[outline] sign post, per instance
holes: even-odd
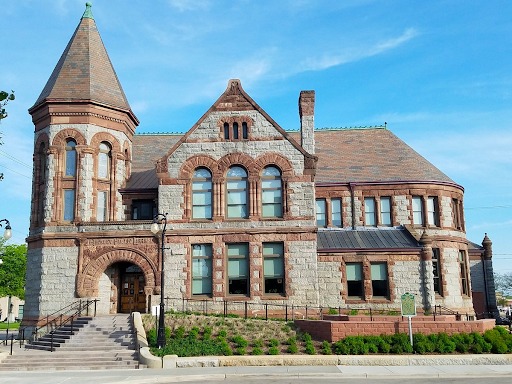
[[[412,317],[416,315],[416,311],[415,296],[409,293],[406,293],[401,296],[401,308],[402,316],[408,316],[409,335],[410,341],[411,346],[413,346],[412,322]]]

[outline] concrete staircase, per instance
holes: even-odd
[[[134,369],[143,368],[138,361],[138,352],[136,348],[135,337],[132,332],[132,325],[129,315],[120,314],[116,315],[102,316],[92,318],[83,318],[74,322],[72,332],[69,325],[54,332],[53,339],[54,352],[50,351],[50,341],[49,337],[40,338],[38,341],[13,350],[13,355],[9,356],[0,363],[0,371],[29,370],[80,370],[103,369]]]

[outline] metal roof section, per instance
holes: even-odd
[[[369,250],[412,249],[420,250],[421,248],[419,244],[410,234],[405,228],[401,227],[379,228],[371,228],[365,227],[353,229],[319,229],[317,235],[317,251],[346,251]]]

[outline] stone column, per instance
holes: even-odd
[[[422,247],[421,254],[421,265],[420,265],[422,277],[423,306],[425,311],[431,311],[435,304],[434,277],[433,271],[432,254],[433,254],[432,247],[432,242],[431,238],[427,234],[425,230],[421,237],[419,242]]]

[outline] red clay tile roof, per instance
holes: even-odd
[[[436,181],[454,183],[451,179],[386,128],[377,128],[341,129],[319,129],[315,131],[316,151],[318,158],[316,178],[315,183],[381,182],[410,181],[418,181],[423,182]],[[291,136],[300,141],[300,133],[296,132]]]
[[[388,130],[384,128],[366,128],[362,129],[320,129],[315,131],[316,153],[318,157],[317,169],[315,183],[381,182],[401,182],[405,181],[428,182],[443,182],[454,183],[451,179]],[[155,163],[157,159],[177,142],[181,138],[181,134],[168,135],[164,134],[155,135],[134,135],[132,176],[128,183],[127,188],[135,189],[140,188],[157,188],[158,184],[155,171]],[[289,135],[300,143],[300,132],[293,132]]]
[[[31,109],[47,101],[90,101],[120,109],[126,111],[130,111],[130,107],[102,41],[93,18],[85,14],[63,53],[43,90],[34,105]]]

